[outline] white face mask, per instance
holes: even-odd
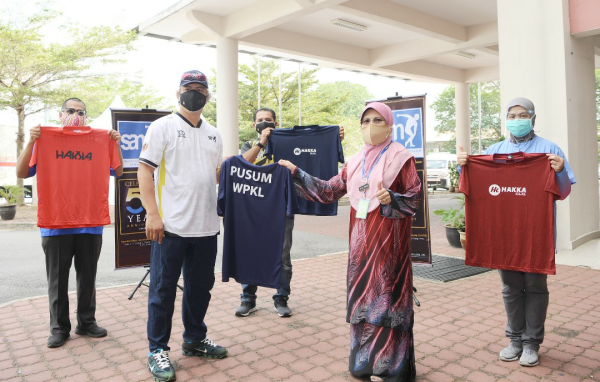
[[[390,126],[384,125],[375,125],[371,123],[371,124],[361,127],[362,137],[365,142],[371,145],[377,145],[381,144],[386,141],[390,134],[392,130]]]

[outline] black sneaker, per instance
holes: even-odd
[[[285,297],[281,296],[281,297],[274,298],[274,306],[275,310],[281,318],[282,317],[289,317],[293,314],[292,313],[291,309],[288,307],[287,302],[287,297]]]
[[[57,334],[52,334],[47,340],[47,347],[50,348],[55,348],[60,347],[64,345],[66,340],[70,337],[70,333],[55,333]]]
[[[192,342],[184,341],[182,345],[182,354],[186,356],[198,356],[202,357],[219,359],[227,357],[228,351],[223,347],[218,345],[207,337],[203,340],[199,342]]]
[[[249,315],[251,313],[257,310],[255,301],[242,301],[240,306],[236,309],[235,314],[236,316],[241,317],[245,317]]]
[[[93,325],[87,327],[81,328],[78,326],[76,327],[75,332],[76,334],[81,335],[88,336],[94,338],[99,338],[107,336],[107,330],[97,325]]]
[[[176,379],[175,371],[173,367],[170,362],[169,357],[168,351],[161,349],[157,349],[149,353],[148,358],[147,368],[152,373],[152,377],[155,381],[162,382],[175,381]]]

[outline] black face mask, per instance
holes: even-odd
[[[189,91],[180,94],[180,104],[184,107],[191,112],[196,112],[200,110],[205,106],[207,97],[203,94],[197,91]]]
[[[275,128],[275,123],[273,122],[264,121],[257,124],[256,125],[256,130],[260,135],[264,129],[267,128]]]

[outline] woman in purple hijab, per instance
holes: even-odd
[[[391,109],[383,103],[374,102],[366,106],[361,115],[361,129],[365,147],[350,159],[340,174],[326,181],[311,176],[288,161],[282,160],[278,162],[292,171],[297,195],[309,200],[324,203],[334,202],[347,193],[351,202],[349,255],[347,277],[347,322],[351,323],[349,369],[354,377],[390,382],[412,381],[416,378],[413,333],[412,268],[410,253],[412,217],[420,206],[421,182],[416,170],[414,158],[400,143],[392,141],[393,118]]]

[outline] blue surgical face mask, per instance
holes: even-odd
[[[522,137],[528,134],[532,129],[532,119],[515,119],[513,120],[506,120],[506,126],[507,130],[515,137]]]

